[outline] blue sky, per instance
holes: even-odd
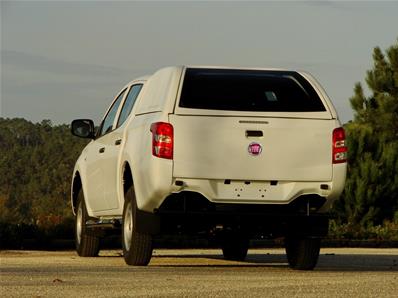
[[[95,1],[39,2],[1,1],[1,88],[0,117],[22,117],[35,122],[49,118],[54,124],[67,123],[76,118],[91,118],[98,122],[114,96],[126,83],[139,76],[150,74],[162,67],[172,65],[195,64],[270,67],[305,70],[311,73],[321,82],[337,108],[342,122],[352,119],[352,112],[348,101],[356,81],[363,82],[367,70],[372,67],[372,49],[378,45],[384,50],[394,43],[398,36],[398,2],[333,2],[303,1],[285,2],[104,2]]]

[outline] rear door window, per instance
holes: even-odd
[[[185,76],[179,106],[184,108],[239,111],[268,112],[322,112],[326,110],[321,100],[309,82],[297,72],[289,71],[234,70],[222,69],[203,69],[187,68]]]
[[[108,132],[112,131],[113,123],[115,119],[119,106],[122,100],[127,89],[124,89],[117,98],[114,102],[111,108],[104,119],[102,123],[100,131],[99,136],[101,136],[108,133]]]
[[[125,121],[131,112],[131,111],[138,96],[141,90],[143,85],[142,84],[138,84],[132,86],[123,105],[118,121],[117,127],[121,126]]]

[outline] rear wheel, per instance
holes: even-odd
[[[234,233],[233,232],[225,234],[222,240],[222,249],[223,255],[226,260],[241,261],[245,260],[248,251],[249,245],[249,239],[246,237],[238,233]]]
[[[294,269],[301,270],[312,270],[316,265],[319,257],[320,249],[320,238],[301,238],[287,237],[285,240],[285,245],[288,262],[290,267]]]
[[[123,250],[123,254],[125,261],[128,265],[145,266],[149,263],[152,256],[152,235],[144,233],[139,233],[136,228],[137,213],[137,209],[134,190],[133,184],[132,186],[130,186],[125,195],[125,200],[123,214],[122,242]]]
[[[94,257],[98,255],[100,246],[100,238],[95,235],[94,231],[87,229],[86,224],[88,217],[82,190],[80,190],[78,196],[78,200],[75,221],[75,244],[76,250],[79,256],[86,257]]]

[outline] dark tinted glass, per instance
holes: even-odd
[[[142,84],[138,85],[136,85],[132,86],[127,97],[125,101],[121,112],[119,118],[117,127],[121,126],[125,121],[131,112],[132,109],[134,105],[136,99],[142,87]]]
[[[231,70],[215,69],[196,69],[192,68],[186,70],[179,107],[202,109],[243,111],[300,112],[304,112],[325,111],[325,107],[315,91],[306,79],[296,72],[284,71]]]
[[[106,117],[104,118],[101,129],[100,133],[100,137],[101,136],[113,130],[112,129],[112,128],[115,117],[122,99],[126,90],[126,88],[118,97],[114,102]]]

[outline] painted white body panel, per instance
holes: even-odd
[[[121,216],[124,201],[123,186],[123,172],[127,163],[132,171],[138,208],[144,211],[154,212],[170,194],[182,191],[194,191],[202,194],[211,202],[261,204],[287,204],[302,194],[318,194],[326,198],[327,202],[321,211],[327,212],[333,201],[339,197],[344,187],[346,168],[346,163],[336,165],[332,165],[332,130],[340,126],[335,109],[326,94],[317,82],[309,74],[301,73],[314,87],[327,108],[327,112],[293,113],[265,113],[201,110],[179,108],[178,103],[185,67],[170,67],[161,70],[150,77],[134,81],[125,86],[129,87],[137,83],[144,84],[130,115],[123,125],[111,132],[89,143],[75,164],[74,176],[80,175],[87,208],[88,214],[95,217],[112,217]],[[174,160],[169,160],[152,156],[152,135],[149,127],[155,122],[170,122],[174,128]],[[247,152],[248,144],[253,141],[260,143],[263,147],[263,152],[258,156],[250,156]],[[264,132],[264,136],[260,138],[249,138],[245,136],[245,130],[260,130]],[[184,182],[184,186],[175,186],[176,179]],[[105,154],[98,154],[98,149],[105,146]],[[322,190],[319,184],[328,184],[328,190]],[[122,144],[115,146],[115,141],[120,139]],[[232,180],[230,184],[224,184],[226,179]],[[270,181],[278,181],[277,185],[271,185]],[[265,123],[249,123],[257,121]],[[240,123],[241,119],[247,123]]]

